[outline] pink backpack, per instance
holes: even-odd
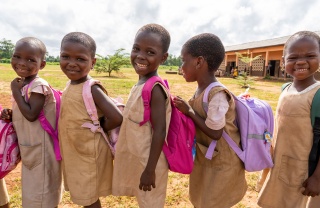
[[[231,93],[235,101],[237,115],[236,120],[236,124],[240,132],[241,142],[241,149],[224,130],[222,135],[229,145],[244,163],[246,170],[250,172],[263,170],[264,169],[273,167],[273,161],[270,154],[271,142],[274,125],[274,119],[272,110],[269,104],[262,100],[255,98],[251,98],[243,96],[235,96]],[[206,112],[208,111],[208,94],[213,87],[220,86],[227,89],[225,86],[218,82],[212,82],[205,90],[203,98],[203,106]],[[212,159],[213,154],[217,141],[213,139],[207,151],[206,156],[207,159]]]
[[[88,113],[92,121],[92,122],[88,123],[88,122],[83,124],[82,127],[89,128],[93,133],[98,132],[100,132],[103,136],[111,150],[113,155],[115,155],[115,146],[118,139],[119,131],[120,131],[120,127],[111,130],[108,135],[104,132],[103,128],[100,126],[100,122],[98,116],[96,106],[93,99],[91,90],[91,86],[96,84],[98,85],[106,92],[100,81],[92,79],[88,79],[84,84],[82,94],[85,106]],[[119,109],[122,112],[124,108],[123,100],[120,98],[111,98]]]
[[[0,120],[0,179],[1,179],[5,176],[17,166],[21,159],[20,154],[17,137],[15,130],[14,130],[12,122],[7,122],[3,120]],[[2,109],[1,105],[0,108],[0,114],[2,110]]]
[[[61,98],[62,92],[58,90],[56,90],[50,86],[49,86],[51,89],[56,102],[56,129],[54,129],[46,118],[44,114],[43,108],[41,111],[38,118],[39,122],[42,127],[50,136],[53,141],[55,156],[57,161],[59,161],[62,159],[60,149],[58,135],[58,125],[59,117],[61,102]],[[34,79],[27,85],[26,93],[26,97],[25,98],[27,103],[29,99],[28,92],[29,88],[34,81],[36,79]]]
[[[191,174],[193,167],[193,163],[192,148],[195,136],[195,126],[191,118],[188,117],[182,113],[174,106],[172,96],[170,96],[170,100],[172,109],[171,118],[168,132],[167,136],[167,140],[163,147],[163,151],[165,155],[168,162],[169,168],[171,171],[184,174]],[[161,78],[157,76],[153,76],[147,80],[142,90],[142,97],[144,104],[144,121],[140,122],[140,126],[151,120],[150,119],[151,111],[150,104],[151,98],[151,94],[154,84],[157,82],[164,86],[169,91],[168,84],[164,82]]]

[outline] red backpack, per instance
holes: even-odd
[[[7,122],[3,120],[0,120],[0,179],[1,179],[11,171],[15,168],[20,161],[21,159],[20,154],[17,137],[15,130],[14,130],[12,122]],[[0,114],[2,110],[2,109],[1,105],[0,108]]]
[[[170,94],[170,99],[172,110],[170,123],[168,132],[167,137],[167,142],[164,143],[163,150],[164,153],[168,162],[169,168],[171,171],[184,174],[191,174],[193,167],[193,163],[192,148],[195,136],[195,126],[191,118],[188,117],[182,113],[174,106],[172,97]],[[157,76],[153,76],[147,80],[142,90],[142,97],[144,104],[144,121],[140,122],[140,126],[141,126],[150,120],[151,110],[150,106],[151,96],[152,89],[155,83],[157,82],[164,86],[167,90],[169,92],[168,84],[164,82],[161,78]]]

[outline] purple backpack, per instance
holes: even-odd
[[[0,120],[0,179],[1,179],[11,171],[15,168],[20,161],[21,159],[20,154],[17,137],[16,133],[13,126],[12,122],[7,122],[3,120]],[[1,105],[0,108],[0,114],[2,110],[2,109]]]
[[[170,96],[170,100],[172,109],[171,118],[168,132],[167,137],[167,142],[164,143],[163,149],[162,149],[165,155],[168,162],[169,168],[171,171],[184,174],[190,174],[193,168],[193,164],[192,147],[195,135],[195,126],[191,118],[188,117],[182,113],[174,106],[172,96]],[[151,110],[150,105],[151,98],[151,94],[154,84],[157,82],[164,86],[169,93],[168,84],[164,82],[161,78],[157,76],[153,76],[147,80],[142,90],[142,97],[144,104],[144,121],[140,122],[140,126],[144,125],[146,122],[150,121]]]
[[[272,135],[274,126],[274,121],[272,109],[268,103],[262,100],[255,98],[249,98],[242,96],[236,96],[232,94],[235,101],[236,110],[237,114],[235,122],[239,130],[241,139],[241,149],[224,130],[222,135],[229,145],[243,162],[246,170],[250,172],[264,170],[262,169],[274,167],[270,152]],[[206,112],[208,111],[208,94],[213,87],[220,86],[226,89],[228,89],[219,82],[212,82],[205,90],[203,98],[203,105]],[[211,159],[216,145],[217,141],[213,140],[210,145],[206,154],[206,158]]]

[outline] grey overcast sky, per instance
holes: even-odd
[[[59,56],[60,42],[64,35],[70,32],[77,31],[86,33],[93,37],[97,44],[97,53],[104,56],[112,54],[119,48],[125,48],[126,52],[130,52],[134,37],[138,29],[142,26],[149,23],[156,23],[165,27],[171,33],[171,42],[169,53],[178,56],[184,42],[193,36],[201,33],[208,32],[218,35],[226,46],[290,35],[301,30],[320,31],[320,0],[314,0],[164,0],[158,1],[152,0],[25,0],[0,0],[0,39],[6,38],[14,43],[22,37],[31,36],[37,37],[46,44],[49,55]]]

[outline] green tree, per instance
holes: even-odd
[[[246,64],[246,68],[249,72],[250,70],[249,64],[253,61],[258,59],[262,56],[260,55],[250,58],[249,54],[245,55],[240,54],[242,53],[236,52],[235,52],[239,59]],[[251,83],[253,83],[253,80],[250,80],[248,76],[247,72],[242,74],[244,75],[242,76],[238,76],[238,78],[237,78],[240,82],[243,88],[249,88]]]
[[[12,40],[7,40],[3,38],[0,42],[0,59],[10,59],[12,55],[14,48],[14,44],[10,41]]]
[[[124,53],[124,50],[126,49],[121,48],[117,50],[116,51],[114,55],[107,55],[107,57],[104,57],[98,54],[97,55],[98,57],[96,62],[95,71],[98,73],[105,72],[109,74],[109,78],[111,76],[111,72],[114,71],[118,72],[122,66],[130,64],[129,55],[128,53]]]

